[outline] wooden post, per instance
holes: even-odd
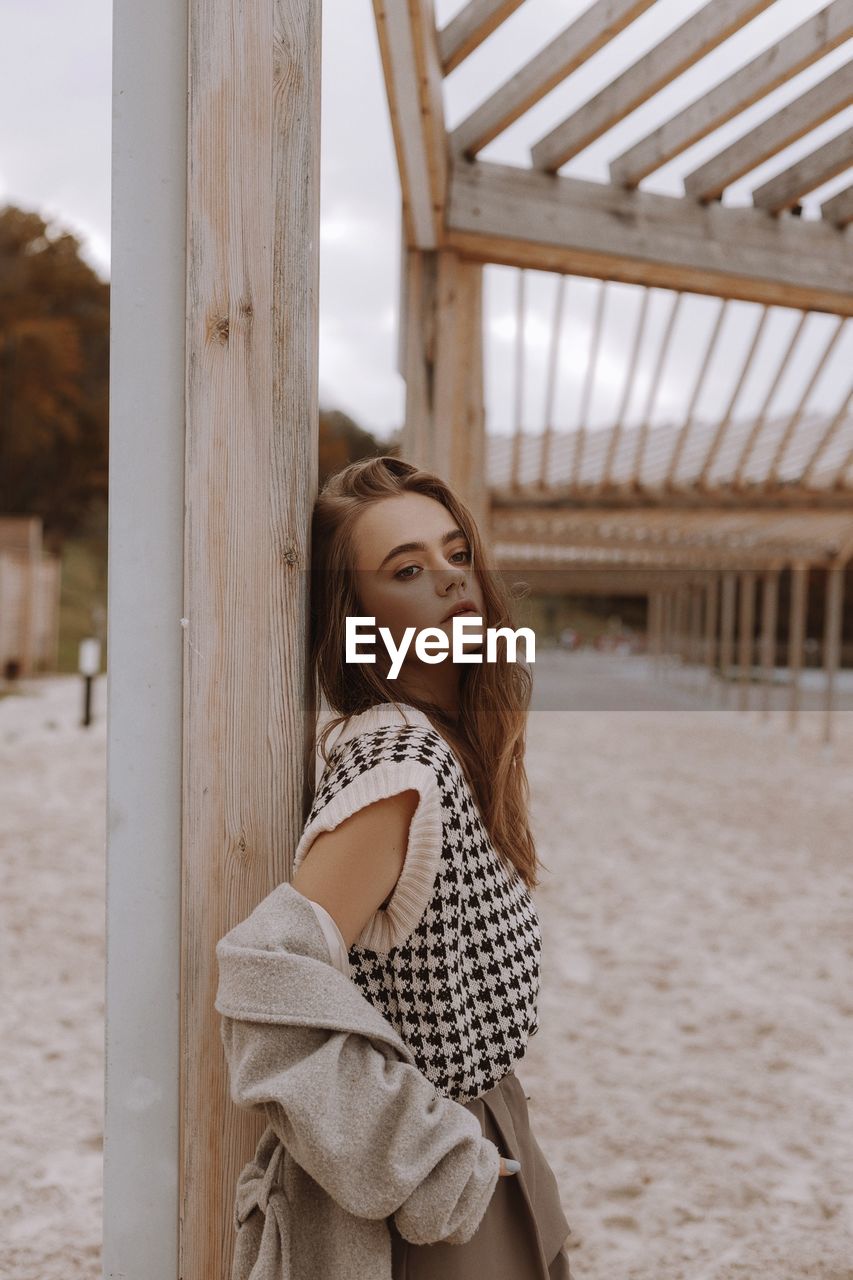
[[[406,460],[435,471],[455,488],[477,519],[488,530],[488,499],[485,446],[482,316],[482,264],[467,261],[451,250],[430,252],[408,249],[406,255],[407,290],[406,307],[405,377],[407,386],[404,446]]]
[[[747,570],[740,574],[740,623],[738,664],[739,668],[739,694],[738,703],[740,711],[748,709],[753,659],[754,597],[755,575],[753,571]]]
[[[187,344],[185,576],[181,1022],[180,1280],[217,1280],[230,1274],[235,1184],[267,1121],[231,1105],[214,1001],[217,979],[216,940],[290,874],[292,854],[303,822],[316,716],[308,688],[308,580],[311,514],[317,488],[321,6],[297,0],[245,0],[240,4],[190,0],[187,223]]]
[[[832,737],[834,684],[839,662],[842,637],[843,593],[845,568],[843,564],[832,564],[827,571],[824,644],[825,692],[824,723],[823,739],[826,744],[830,743]]]
[[[715,674],[717,658],[717,636],[719,601],[719,587],[720,581],[718,573],[713,573],[708,578],[706,590],[705,633],[707,673],[707,685],[709,689]]]
[[[799,687],[800,675],[803,663],[803,651],[805,635],[805,618],[807,598],[808,572],[808,564],[800,561],[794,561],[791,566],[791,583],[789,633],[789,731],[794,732],[797,728],[799,704]]]
[[[779,569],[766,570],[762,576],[761,627],[761,708],[762,718],[766,719],[769,714],[772,687],[775,669],[776,637],[778,606],[778,591]]]
[[[689,657],[692,671],[691,680],[695,684],[700,674],[698,669],[701,662],[702,632],[702,613],[703,591],[701,584],[693,582],[690,587],[690,634]]]
[[[735,571],[727,570],[722,573],[721,606],[720,665],[721,677],[721,698],[726,705],[729,700],[729,677],[733,654],[737,576]]]

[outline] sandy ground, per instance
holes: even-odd
[[[838,715],[833,749],[822,747],[820,712],[807,711],[798,738],[788,734],[783,711],[762,723],[757,713],[722,709],[689,688],[651,679],[642,659],[542,652],[536,671],[538,709],[531,713],[527,745],[534,825],[543,866],[536,896],[545,936],[539,1030],[519,1068],[537,1134],[558,1175],[571,1236],[575,1280],[853,1280],[853,878],[849,864],[853,802],[853,711]],[[15,1280],[97,1280],[100,1274],[103,1027],[105,680],[95,686],[96,724],[80,728],[81,682],[69,676],[35,682],[30,696],[0,699],[0,868],[0,964],[3,1052],[0,1061],[0,1275]]]

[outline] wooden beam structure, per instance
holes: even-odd
[[[853,185],[830,198],[821,205],[821,212],[824,219],[841,228],[848,226],[853,220]]]
[[[696,200],[709,201],[720,197],[727,186],[756,168],[848,106],[853,100],[853,64],[847,63],[789,104],[727,146],[722,151],[684,177],[685,194]]]
[[[753,204],[771,214],[777,214],[796,205],[802,196],[816,189],[853,166],[853,127],[841,133],[807,156],[787,168],[753,191]]]
[[[760,209],[702,206],[672,196],[617,189],[604,184],[481,161],[470,163],[452,162],[445,243],[474,260],[581,275],[778,305],[811,308],[847,315],[853,313],[853,260],[836,228],[823,223],[791,219],[769,220]]]
[[[552,173],[691,67],[772,4],[774,0],[711,0],[586,103],[544,136],[531,149],[533,167]]]
[[[375,18],[402,193],[403,213],[407,244],[422,249],[435,249],[441,241],[446,196],[448,151],[442,94],[442,75],[436,39],[433,0],[413,0],[398,4],[393,0],[373,0]]]
[[[438,47],[442,73],[446,76],[459,65],[477,48],[522,4],[524,0],[467,0],[466,4],[437,33]]]
[[[656,0],[596,0],[593,4],[548,43],[527,63],[488,97],[482,104],[453,130],[450,136],[452,152],[471,158],[580,66],[608,43],[653,4]]]
[[[835,0],[699,98],[609,162],[610,181],[634,188],[643,179],[814,63],[853,36],[853,0]]]

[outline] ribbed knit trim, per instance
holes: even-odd
[[[430,720],[420,709],[405,703],[378,703],[355,715],[341,725],[330,737],[327,748],[330,751],[359,734],[369,732],[381,727],[414,725],[434,729]]]
[[[302,833],[294,854],[293,869],[295,873],[318,833],[335,829],[340,823],[366,805],[410,789],[418,790],[420,799],[410,824],[406,854],[400,875],[387,906],[376,910],[353,944],[383,954],[405,941],[417,926],[430,899],[440,863],[443,843],[442,813],[437,779],[432,766],[407,758],[402,761],[383,761],[360,775],[331,798]]]

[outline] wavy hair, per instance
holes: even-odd
[[[376,664],[344,662],[346,617],[364,613],[358,600],[353,528],[362,511],[375,503],[408,492],[422,493],[443,505],[466,535],[471,555],[466,571],[476,574],[483,593],[483,628],[513,627],[512,598],[501,575],[490,568],[477,524],[468,508],[439,476],[394,456],[378,456],[353,462],[328,478],[317,498],[312,517],[310,640],[316,694],[320,690],[334,716],[325,726],[318,743],[324,763],[328,763],[327,737],[343,722],[374,705],[402,701]],[[421,710],[450,746],[470,788],[498,858],[515,867],[528,888],[536,887],[539,862],[529,822],[529,784],[524,763],[527,714],[533,679],[525,663],[501,661],[506,652],[506,637],[498,637],[497,661],[461,665],[458,721],[451,720],[440,706],[413,694],[403,701]]]

